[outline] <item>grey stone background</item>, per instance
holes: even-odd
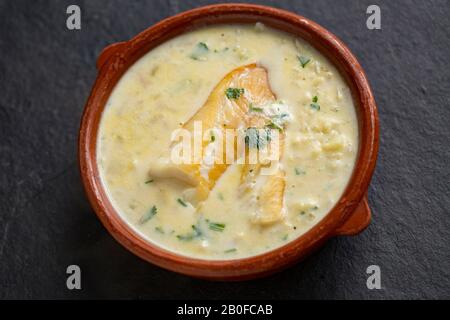
[[[377,168],[369,190],[369,198],[374,220],[367,230],[358,236],[334,238],[307,260],[281,273],[265,279],[240,283],[217,283],[197,280],[160,269],[137,258],[122,247],[108,234],[94,214],[83,192],[78,172],[76,147],[80,116],[96,76],[95,61],[100,49],[111,43],[127,39],[163,18],[184,10],[214,2],[189,0],[129,1],[120,0],[86,1],[0,1],[0,298],[59,298],[63,299],[98,298],[338,298],[386,299],[391,298],[450,298],[450,183],[450,1],[440,0],[433,1],[269,0],[260,3],[290,10],[314,20],[340,37],[356,55],[367,73],[379,107],[381,142]],[[65,28],[66,9],[69,4],[78,4],[82,10],[82,30],[70,31]],[[77,263],[82,268],[82,291],[66,290],[66,266]],[[379,4],[382,12],[382,30],[371,31],[366,28],[366,8],[371,4]],[[366,289],[366,267],[372,264],[380,265],[382,274],[382,290]]]

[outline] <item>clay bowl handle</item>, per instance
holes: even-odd
[[[356,209],[351,215],[340,227],[335,230],[335,235],[340,236],[345,235],[343,236],[348,236],[355,235],[359,233],[365,229],[369,225],[371,218],[371,211],[368,205],[367,193],[363,197]]]
[[[97,70],[100,70],[102,66],[106,63],[106,61],[114,55],[120,52],[122,48],[126,45],[126,42],[118,42],[110,45],[109,45],[103,49],[98,57],[96,64]]]

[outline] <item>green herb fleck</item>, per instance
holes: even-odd
[[[298,175],[302,175],[306,174],[306,172],[298,168],[293,169],[295,170],[295,174]]]
[[[300,213],[300,215],[304,215],[308,212],[306,211],[314,211],[319,209],[319,208],[318,206],[314,206],[310,208],[309,208],[306,210],[302,210]]]
[[[187,233],[189,234],[179,235],[176,236],[178,240],[185,241],[190,241],[196,238],[197,236],[196,234],[192,233]]]
[[[225,93],[228,99],[239,99],[239,98],[243,93],[244,95],[244,88],[231,88],[231,87],[226,89]]]
[[[187,205],[182,199],[178,198],[177,201],[178,203],[184,207],[187,207]]]
[[[298,59],[303,69],[304,67],[305,69],[305,67],[311,60],[310,58],[303,56],[297,56]]]
[[[157,214],[157,210],[156,206],[154,206],[140,218],[139,223],[139,224],[143,224],[152,218]]]
[[[203,42],[199,42],[198,45],[199,47],[205,50],[209,50],[208,46]]]
[[[208,222],[209,228],[210,229],[214,231],[217,231],[222,232],[225,228],[225,224],[221,223],[218,223]]]
[[[215,140],[215,136],[213,135],[211,135],[211,142],[214,142]]]
[[[284,128],[277,123],[275,121],[271,121],[270,123],[266,125],[266,128],[273,129],[275,129],[280,131],[284,130],[282,129]]]
[[[318,111],[320,110],[320,105],[316,102],[318,102],[318,98],[319,97],[315,96],[312,98],[312,102],[314,102],[310,104],[311,108],[312,108]]]
[[[282,238],[283,241],[286,241],[288,238],[288,234],[285,234]]]
[[[145,184],[149,184],[155,181],[152,179],[145,181]]]
[[[176,236],[179,240],[184,241],[190,241],[201,236],[202,234],[202,233],[198,226],[192,225],[193,232],[184,234],[182,235],[178,235]]]
[[[164,229],[163,231],[162,227],[158,226],[159,227],[155,227],[155,231],[161,234],[165,234]]]
[[[284,119],[285,118],[291,116],[287,113],[283,113],[281,114],[275,115],[271,117],[271,122],[265,127],[269,127],[271,129],[275,129],[281,131],[283,130],[283,123],[285,122]]]
[[[229,49],[230,48],[226,47],[220,50],[216,49],[214,49],[215,54],[216,53],[223,53],[228,51]]]
[[[263,108],[258,107],[254,107],[252,103],[249,106],[249,111],[252,112],[263,112]]]
[[[230,248],[232,249],[228,249],[223,252],[225,253],[230,253],[235,252],[238,250],[235,248]]]
[[[287,113],[280,113],[282,114],[278,114],[271,117],[273,119],[277,119],[281,120],[286,117],[289,117],[289,114]]]
[[[222,193],[218,193],[218,197],[220,200],[224,200],[224,197]]]
[[[196,46],[192,53],[191,52],[190,58],[194,60],[198,60],[202,61],[207,59],[205,59],[205,54],[208,53],[209,49],[207,45],[203,42],[199,42]]]

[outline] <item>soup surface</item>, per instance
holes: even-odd
[[[358,129],[356,115],[349,88],[333,65],[315,49],[303,40],[257,23],[253,25],[222,25],[206,27],[186,33],[168,41],[147,53],[126,72],[114,89],[103,113],[98,134],[97,157],[102,182],[113,205],[125,221],[150,242],[183,255],[207,259],[235,259],[258,254],[278,247],[300,236],[321,220],[338,201],[351,176],[358,148]],[[180,145],[175,133],[180,129],[193,134],[195,121],[202,123],[204,129],[214,129],[200,137],[201,158],[199,163],[176,163],[172,157],[175,148]],[[245,136],[240,149],[232,144],[235,155],[230,163],[221,164],[216,160],[224,154],[214,149],[226,129],[232,129]],[[246,160],[244,153],[259,149],[280,151],[273,159],[263,152],[256,164]],[[272,167],[271,173],[262,171]]]

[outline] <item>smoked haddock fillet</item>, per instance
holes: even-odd
[[[255,64],[250,64],[236,69],[227,74],[215,87],[202,107],[184,124],[183,128],[194,134],[194,124],[200,122],[203,132],[213,129],[215,133],[219,131],[224,138],[226,129],[266,128],[272,121],[262,112],[252,112],[252,106],[264,106],[275,102],[276,98],[270,88],[266,69]],[[278,168],[272,175],[261,176],[261,169],[271,164],[263,163],[250,164],[242,164],[241,185],[240,187],[244,194],[253,196],[256,201],[254,223],[269,224],[280,220],[283,216],[283,203],[285,183],[284,172]],[[192,157],[192,164],[174,164],[166,160],[160,163],[152,165],[149,171],[149,175],[155,178],[172,178],[180,180],[193,187],[193,191],[188,200],[195,205],[200,202],[206,200],[216,182],[229,166],[225,162],[225,154],[213,155],[214,159],[213,163],[195,163]],[[206,155],[209,144],[214,143],[214,139],[202,139],[202,160]],[[280,150],[282,150],[284,137],[282,130],[280,130]],[[248,151],[249,146],[245,146]]]

